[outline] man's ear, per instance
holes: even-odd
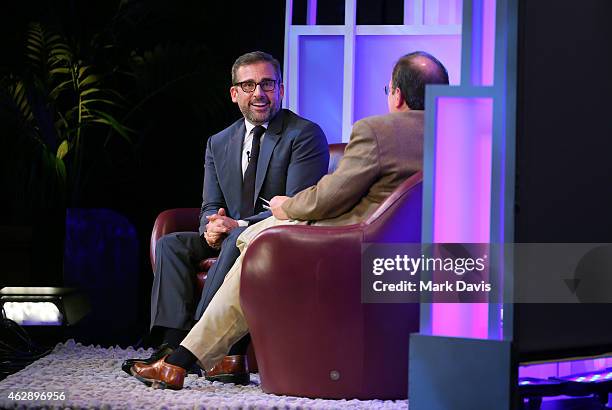
[[[279,92],[280,100],[282,100],[284,96],[284,84],[282,83],[280,83],[279,88]]]
[[[231,86],[233,87],[230,87],[230,94],[232,102],[237,103],[237,95],[238,91],[235,86]]]
[[[405,99],[400,89],[396,88],[394,93],[392,94],[393,100],[393,104],[396,109],[400,109],[405,103]]]

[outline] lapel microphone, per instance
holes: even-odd
[[[246,152],[247,158],[247,162],[250,163],[251,157],[251,152],[249,151]]]

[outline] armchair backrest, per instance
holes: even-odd
[[[330,156],[328,168],[328,174],[332,173],[336,170],[339,163],[345,151],[346,143],[336,143],[329,145]]]
[[[150,244],[150,260],[153,270],[155,269],[155,258],[157,241],[163,236],[170,233],[185,231],[185,232],[198,231],[200,208],[176,208],[163,211],[156,218],[151,235]]]
[[[419,171],[410,177],[396,188],[394,192],[386,199],[368,219],[365,223],[364,232],[364,242],[389,243],[410,243],[421,242],[422,190],[422,171]]]

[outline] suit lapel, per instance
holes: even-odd
[[[226,191],[229,197],[226,200],[227,204],[235,204],[239,207],[233,211],[237,212],[239,210],[242,188],[242,168],[241,161],[243,140],[246,129],[243,119],[237,124],[236,128],[230,137],[226,146],[226,158],[224,170],[220,177],[226,179]]]
[[[284,124],[284,110],[281,110],[270,123],[264,135],[260,151],[257,167],[254,200],[256,201],[260,194],[261,189],[266,176],[267,171],[271,158],[273,152],[276,145],[280,139]]]

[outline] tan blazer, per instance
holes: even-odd
[[[343,157],[334,173],[324,176],[317,184],[298,193],[283,204],[283,209],[291,219],[314,222],[318,225],[347,225],[364,221],[392,193],[397,186],[422,168],[423,158],[423,145],[424,111],[408,111],[364,118],[354,124],[351,136]]]

